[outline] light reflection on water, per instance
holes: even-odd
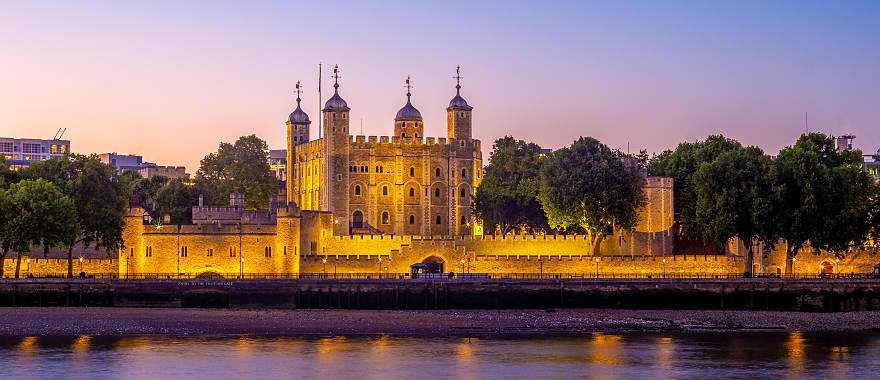
[[[386,336],[371,338],[329,337],[317,338],[277,337],[182,338],[156,337],[106,337],[96,336],[0,338],[0,348],[4,377],[123,378],[167,378],[171,377],[204,378],[254,377],[269,378],[311,377],[326,378],[460,378],[464,379],[505,378],[566,378],[579,377],[608,378],[702,378],[720,376],[727,378],[809,377],[868,378],[880,373],[880,334],[816,334],[793,332],[762,334],[615,334],[597,333],[585,336],[511,339],[463,338],[403,338]]]

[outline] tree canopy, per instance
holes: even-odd
[[[742,147],[740,143],[735,140],[727,138],[722,135],[714,135],[707,137],[704,141],[690,142],[685,142],[678,145],[674,151],[665,151],[652,159],[647,163],[648,174],[654,176],[663,176],[673,178],[675,195],[674,210],[674,219],[681,227],[681,233],[685,236],[698,238],[702,236],[701,226],[696,220],[696,197],[694,193],[693,177],[703,164],[712,162],[723,153]]]
[[[773,220],[774,201],[770,181],[771,160],[757,147],[740,147],[724,152],[711,162],[702,164],[693,178],[693,189],[695,197],[695,222],[699,224],[704,240],[722,248],[733,237],[738,237],[747,248],[749,253],[746,262],[746,272],[751,272],[753,253],[753,239],[769,242],[775,235]]]
[[[76,225],[74,237],[63,245],[68,248],[68,275],[72,277],[73,263],[72,252],[77,243],[85,247],[91,246],[108,251],[116,251],[123,246],[122,231],[124,224],[124,213],[128,201],[126,191],[115,175],[115,171],[95,156],[72,155],[64,158],[57,158],[33,163],[21,173],[24,178],[48,180],[57,186],[60,191],[71,199],[75,206]]]
[[[601,241],[616,228],[632,231],[638,222],[637,211],[646,202],[643,190],[644,181],[637,167],[625,165],[622,154],[612,150],[597,140],[589,137],[581,137],[570,146],[553,152],[544,166],[541,177],[540,199],[551,227],[565,229],[574,226],[582,227],[589,236],[594,253],[598,251]]]
[[[0,156],[0,189],[4,189],[9,187],[13,183],[17,182],[17,175],[9,166],[5,156]]]
[[[244,193],[247,209],[268,208],[271,197],[278,192],[278,183],[271,171],[268,162],[268,147],[266,142],[254,135],[240,137],[234,144],[221,143],[217,152],[211,153],[202,159],[200,168],[196,175],[197,186],[202,190],[207,202],[213,205],[227,205],[230,193]]]
[[[499,229],[503,235],[516,229],[541,230],[549,229],[546,216],[538,197],[540,186],[540,171],[546,157],[537,144],[517,140],[510,136],[506,136],[495,141],[488,165],[485,168],[482,182],[477,189],[473,207],[476,216],[481,220],[486,231],[495,231]]]
[[[2,231],[4,247],[18,252],[18,259],[16,263],[16,278],[19,274],[20,260],[22,255],[30,251],[32,247],[42,247],[45,253],[51,248],[65,245],[76,235],[77,227],[76,212],[74,203],[69,197],[65,195],[52,183],[42,179],[35,180],[23,180],[12,185],[5,193],[5,211],[12,211],[11,215],[6,218]]]

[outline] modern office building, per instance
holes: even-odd
[[[61,157],[70,152],[70,140],[44,139],[16,138],[0,137],[0,155],[4,156],[9,162],[11,166],[19,168],[28,166],[32,162],[47,160],[56,157]]]

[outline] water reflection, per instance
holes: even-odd
[[[792,332],[773,334],[617,334],[597,333],[582,337],[564,337],[533,339],[403,338],[385,336],[360,338],[340,337],[298,338],[276,337],[182,338],[152,337],[97,337],[89,336],[0,338],[0,357],[6,358],[4,377],[53,377],[76,378],[262,377],[269,378],[301,377],[388,378],[569,378],[584,375],[595,378],[697,378],[714,377],[723,372],[728,377],[837,378],[841,377],[872,378],[880,371],[880,334],[816,334]]]

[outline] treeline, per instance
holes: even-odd
[[[481,186],[477,189],[474,210],[488,232],[507,233],[514,230],[525,232],[550,231],[587,233],[596,245],[615,228],[630,230],[637,224],[637,211],[644,202],[640,169],[651,175],[674,178],[674,216],[676,233],[682,238],[702,241],[722,249],[732,238],[738,238],[749,250],[751,261],[753,241],[769,248],[781,240],[787,241],[789,263],[803,249],[826,250],[841,256],[851,249],[876,248],[880,237],[880,189],[863,168],[861,152],[851,150],[837,150],[830,136],[813,133],[801,136],[793,145],[785,148],[773,159],[760,149],[719,135],[701,141],[681,143],[676,148],[651,157],[645,151],[633,157],[611,149],[592,138],[581,138],[568,147],[546,154],[538,145],[509,137],[496,140]]]
[[[118,175],[114,169],[100,161],[97,156],[72,155],[33,163],[19,171],[11,170],[4,158],[0,156],[0,278],[4,270],[2,263],[10,252],[16,253],[15,277],[19,276],[22,256],[34,249],[42,249],[45,256],[51,248],[67,250],[68,276],[73,277],[73,251],[76,246],[114,252],[123,247],[122,233],[126,208],[132,205],[144,208],[150,218],[157,223],[169,222],[175,224],[191,223],[191,209],[201,195],[208,205],[228,205],[229,193],[240,192],[247,196],[246,208],[267,207],[272,196],[276,194],[278,185],[268,166],[268,148],[265,142],[254,135],[238,138],[234,144],[222,143],[217,152],[207,155],[202,161],[194,181],[161,177],[143,178],[137,173],[128,171]]]

